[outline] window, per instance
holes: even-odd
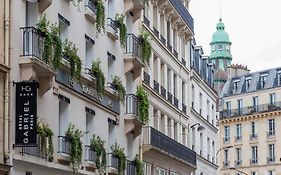
[[[115,72],[116,72],[115,67],[115,63],[114,65],[115,61],[115,60],[110,57],[108,57],[107,67],[108,69],[108,75],[107,79],[108,77],[107,81],[110,82],[111,82]],[[130,89],[129,87],[128,89]]]
[[[167,85],[168,91],[169,92],[171,93],[171,83],[172,79],[171,81],[171,75],[172,73],[170,69],[168,67],[167,72],[167,83],[168,87]]]
[[[266,83],[267,77],[267,75],[261,75],[261,88],[264,88]]]
[[[251,163],[257,163],[258,161],[258,153],[257,146],[252,146],[251,148],[252,156]]]
[[[171,30],[170,32],[170,25],[171,27],[169,20],[167,23],[167,43],[170,44],[171,43],[170,39],[171,40],[170,34]]]
[[[210,104],[208,99],[207,101],[207,121],[209,122],[210,108]]]
[[[278,82],[278,86],[280,86],[281,84],[281,71],[278,71],[278,75],[277,76],[278,80],[277,84]]]
[[[174,78],[173,82],[174,90],[173,88],[174,97],[177,97],[177,76],[175,73],[174,75],[173,79]]]
[[[85,43],[85,68],[90,69],[91,69],[92,62],[94,57],[94,47],[93,47],[95,43],[94,40],[92,40],[89,36],[85,35],[85,40],[86,38]]]
[[[251,175],[257,175],[257,172],[251,172]]]
[[[269,150],[268,157],[268,162],[272,162],[275,161],[275,145],[273,144],[269,144],[268,147],[268,152]]]
[[[275,104],[275,93],[268,94],[270,95],[270,103],[271,105]]]
[[[242,125],[240,124],[236,124],[236,140],[240,140],[242,137]]]
[[[158,25],[157,21],[158,19],[157,6],[153,6],[153,25],[157,30]]]
[[[86,112],[86,138],[85,136],[86,142],[84,143],[90,144],[90,139],[92,139],[94,124],[94,115],[90,113]]]
[[[32,172],[26,172],[26,175],[32,175]]]
[[[186,85],[183,81],[182,84],[182,103],[185,104],[186,93],[185,90]]]
[[[148,175],[152,175],[152,168],[151,164],[145,163],[144,164],[144,174]]]
[[[63,15],[58,14],[59,20],[59,24],[60,32],[59,34],[62,41],[66,40],[68,37],[68,33],[70,22],[62,16]]]
[[[157,169],[157,173],[155,174],[160,175],[167,175],[167,171],[164,169],[158,167]]]
[[[215,112],[214,105],[212,105],[212,114],[210,115],[212,115],[211,119],[213,119],[211,121],[213,126],[214,124]]]
[[[203,135],[204,134],[200,133],[200,156],[202,156],[203,148]]]
[[[62,100],[60,100],[59,103],[59,132],[60,136],[64,136],[65,134],[66,129],[67,131],[68,126],[69,110],[69,104],[66,102]]]
[[[254,110],[250,112],[258,112],[258,96],[254,96],[256,97],[253,97],[253,109],[251,110]]]
[[[250,138],[252,139],[257,137],[256,130],[256,123],[255,122],[251,122],[251,129]]]
[[[268,170],[268,175],[275,175],[275,171],[270,170],[269,172]]]
[[[243,106],[243,102],[242,99],[238,99],[240,100],[237,100],[238,106],[238,115],[243,115],[243,108],[242,110]]]
[[[270,119],[268,120],[269,126],[268,135],[270,136],[275,134],[275,119]]]
[[[237,93],[238,89],[239,82],[241,81],[237,80],[233,82],[233,93]]]
[[[173,46],[174,50],[177,50],[177,31],[175,30],[173,30]]]
[[[251,82],[251,78],[247,78],[245,82],[246,84],[246,91],[249,91],[250,90]]]
[[[218,50],[221,50],[219,51],[223,50],[223,45],[218,45]]]
[[[108,9],[107,7],[108,11],[108,17],[112,19],[116,18],[115,17],[115,13],[116,15],[115,11],[115,7],[114,4],[115,6],[115,1],[113,0],[108,0]],[[147,10],[145,10],[145,14],[146,12],[145,16],[147,17]]]
[[[237,160],[236,158],[237,162],[236,160],[236,165],[240,165],[242,160],[241,157],[242,159],[241,154],[241,148],[236,148],[236,156]]]
[[[215,147],[215,143],[216,142],[212,141],[212,163],[215,163],[215,151],[216,153]]]
[[[195,89],[193,84],[192,87],[192,94],[191,92],[192,100],[192,108],[194,108],[195,94]]]
[[[199,112],[201,115],[202,111],[202,93],[200,91],[199,96]]]
[[[229,142],[230,140],[230,130],[229,126],[224,126],[224,142]]]
[[[210,149],[211,147],[210,142],[210,138],[207,138],[207,159],[210,160]]]
[[[226,103],[226,108],[227,116],[230,116],[231,112],[231,102],[229,101],[227,102]]]
[[[226,150],[228,149],[224,150],[224,165],[227,166],[228,166],[228,150]]]

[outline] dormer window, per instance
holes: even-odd
[[[278,86],[281,86],[281,70],[279,70],[277,74],[278,82]]]
[[[251,84],[251,78],[246,78],[246,82],[245,80],[246,86],[246,91],[249,91]]]
[[[236,93],[238,89],[239,81],[239,80],[235,81],[233,83],[233,93]]]
[[[223,45],[218,45],[218,48],[220,51],[223,50]]]
[[[267,74],[263,74],[265,75],[261,75],[261,88],[264,88],[266,83],[267,78]]]

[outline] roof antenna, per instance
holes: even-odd
[[[222,21],[221,17],[222,15],[222,1],[220,0],[219,2],[219,6],[220,10],[219,8],[220,12],[220,19],[218,20]]]

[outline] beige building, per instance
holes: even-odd
[[[4,0],[0,2],[0,26],[1,24],[0,31],[0,94],[1,92],[0,99],[0,129],[1,127],[0,136],[0,174],[7,174],[10,170],[11,166],[10,157],[10,149],[9,144],[10,142],[9,137],[10,139],[9,126],[10,122],[9,113],[9,99],[10,101],[9,95],[10,91],[9,80],[9,73],[10,69],[9,62],[10,64],[9,54],[10,50],[9,49],[9,35],[10,21],[9,0]]]
[[[264,70],[259,72],[239,74],[228,79],[222,91],[221,97],[223,109],[220,113],[219,127],[220,133],[220,145],[219,158],[220,174],[243,174],[243,172],[249,175],[263,174],[268,175],[281,174],[280,163],[280,153],[281,143],[279,139],[281,133],[279,129],[281,122],[280,118],[281,114],[281,106],[280,102],[281,90],[281,68],[272,68],[274,69]]]

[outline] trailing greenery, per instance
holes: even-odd
[[[45,154],[48,161],[52,162],[53,160],[53,131],[49,128],[47,124],[42,124],[38,123],[37,126],[37,132],[39,136],[40,140],[40,147],[39,147],[43,154]]]
[[[148,32],[144,31],[139,35],[140,44],[142,49],[142,58],[143,62],[147,64],[147,65],[149,64],[152,53],[152,48],[149,40],[149,36],[150,36]]]
[[[63,44],[63,52],[64,56],[68,57],[69,58],[70,66],[70,73],[71,77],[76,78],[74,79],[80,80],[81,72],[81,61],[78,55],[77,54],[78,48],[76,48],[75,44],[72,43],[74,42],[68,41],[67,38]]]
[[[119,31],[120,43],[123,48],[125,47],[126,43],[126,36],[127,30],[126,26],[124,22],[125,15],[123,14],[116,14],[116,18],[117,26],[119,27]]]
[[[124,152],[124,148],[123,148],[118,144],[115,142],[115,144],[111,146],[111,148],[113,156],[117,157],[118,161],[118,175],[123,175],[125,174],[126,162],[126,157]]]
[[[80,130],[75,128],[74,124],[71,124],[70,122],[70,124],[66,132],[65,131],[65,136],[69,138],[70,140],[71,145],[70,148],[70,161],[72,165],[73,171],[76,172],[77,172],[80,164],[81,164],[82,156],[82,144],[81,137],[85,134]]]
[[[92,66],[91,70],[96,79],[96,88],[98,95],[103,95],[104,93],[105,79],[104,74],[101,69],[100,64],[101,62],[99,58],[97,60],[93,60],[92,65]]]
[[[105,141],[100,138],[101,137],[97,136],[94,134],[91,140],[90,147],[93,151],[95,151],[97,156],[96,161],[96,166],[100,174],[101,174],[105,173],[107,165],[106,153],[105,146],[104,148]]]
[[[118,96],[120,101],[124,102],[125,98],[125,96],[126,92],[121,80],[122,79],[118,76],[114,76],[113,79],[112,83],[117,91],[118,92]]]
[[[140,156],[137,154],[134,159],[134,163],[136,167],[136,175],[144,175],[144,165],[142,161],[140,160]]]
[[[105,9],[103,0],[97,0],[95,1],[96,13],[96,28],[98,33],[99,33],[103,30],[104,32],[105,26]]]
[[[59,67],[62,57],[62,44],[61,40],[59,36],[59,26],[55,24],[52,24],[50,27],[50,21],[46,19],[46,14],[45,14],[41,16],[39,21],[36,26],[37,30],[41,33],[44,38],[43,55],[42,53],[43,58],[48,64],[51,60],[53,66],[55,69]]]
[[[149,105],[148,94],[144,89],[142,86],[138,86],[137,88],[136,95],[138,99],[138,112],[139,120],[143,123],[141,124],[146,124],[148,122],[149,118]]]

